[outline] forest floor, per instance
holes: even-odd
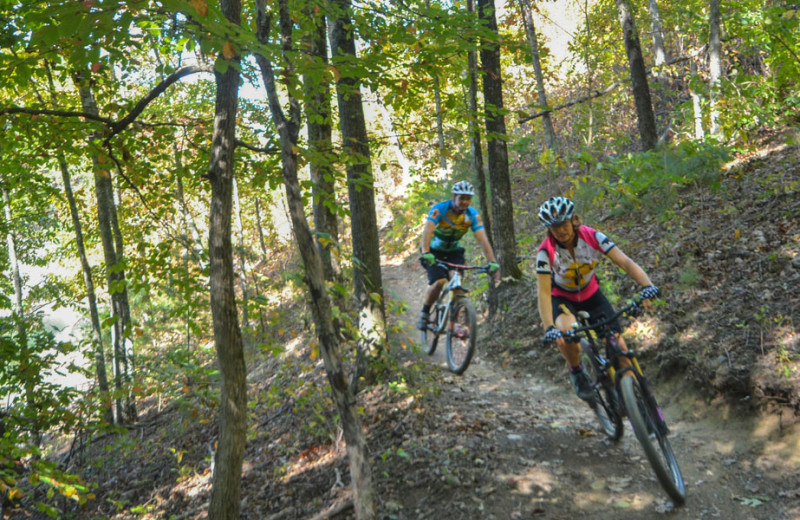
[[[784,145],[782,136],[771,136],[757,152],[737,158],[725,172],[722,190],[699,189],[687,195],[670,223],[648,216],[633,225],[606,219],[588,222],[612,236],[626,253],[644,266],[661,290],[666,304],[655,307],[626,332],[638,350],[671,429],[670,439],[685,478],[688,496],[685,505],[676,508],[659,485],[627,422],[624,438],[614,444],[598,432],[592,412],[573,394],[563,362],[554,348],[543,347],[530,267],[523,282],[502,291],[503,312],[490,320],[480,304],[478,352],[464,376],[447,372],[441,346],[432,357],[420,352],[414,327],[426,280],[414,254],[385,257],[384,286],[399,312],[391,313],[393,354],[404,368],[359,394],[378,495],[380,519],[651,519],[800,519],[799,345],[796,325],[800,317],[800,147]],[[242,485],[242,519],[354,519],[344,441],[324,426],[333,423],[320,361],[299,348],[298,358],[316,368],[304,372],[260,364],[250,372],[252,410]],[[141,424],[120,439],[96,441],[84,457],[83,478],[98,485],[95,498],[69,518],[105,519],[183,520],[207,518],[217,420],[212,411],[178,404],[144,412]],[[295,383],[281,395],[272,395],[277,378]],[[613,273],[608,277],[624,291],[633,288]],[[301,382],[314,379],[317,398]],[[519,192],[538,191],[543,187],[515,187]],[[538,204],[541,195],[520,204]],[[36,518],[28,512],[10,518]]]

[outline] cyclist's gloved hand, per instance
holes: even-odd
[[[420,258],[420,262],[423,267],[427,267],[431,266],[435,264],[435,258],[433,254],[429,252],[428,253],[424,253]]]
[[[499,264],[495,262],[489,262],[488,266],[488,270],[489,274],[493,274],[499,270]]]
[[[660,294],[659,288],[653,285],[651,285],[644,288],[641,292],[641,296],[643,300],[653,299],[658,297]]]
[[[558,329],[554,326],[550,326],[546,331],[544,338],[544,343],[552,343],[556,342],[559,338],[563,337],[562,331]]]

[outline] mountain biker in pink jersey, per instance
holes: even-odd
[[[566,197],[553,197],[542,204],[538,214],[540,221],[547,229],[547,237],[539,246],[536,262],[539,313],[546,331],[544,341],[548,343],[555,343],[569,366],[570,376],[577,395],[584,400],[590,400],[592,395],[591,383],[580,362],[580,343],[566,343],[562,333],[571,328],[576,321],[575,314],[581,310],[587,311],[594,320],[601,314],[608,316],[614,315],[613,307],[601,291],[594,270],[599,258],[606,256],[643,287],[641,294],[643,299],[653,299],[661,293],[641,267],[627,256],[605,234],[581,223],[580,218],[574,214],[575,204]],[[611,325],[617,333],[619,344],[623,351],[627,351],[618,321]],[[565,313],[561,305],[569,309]],[[622,358],[624,364],[628,358]]]
[[[453,199],[434,204],[427,216],[423,230],[421,245],[422,254],[420,260],[421,265],[426,268],[428,275],[428,286],[417,326],[421,330],[425,330],[429,319],[430,308],[436,300],[449,275],[447,268],[436,265],[436,260],[463,265],[465,261],[464,248],[459,245],[459,240],[471,229],[489,262],[489,272],[497,278],[499,268],[480,216],[476,209],[470,206],[474,193],[473,185],[466,181],[459,181],[452,186]]]

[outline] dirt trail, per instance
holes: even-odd
[[[478,353],[466,373],[460,377],[447,373],[441,348],[432,359],[420,352],[417,359],[441,365],[441,392],[424,405],[430,409],[430,425],[404,437],[403,446],[411,461],[393,468],[405,472],[381,493],[392,512],[384,518],[489,519],[553,518],[632,519],[647,518],[800,519],[800,429],[797,418],[789,414],[767,416],[748,409],[747,403],[703,402],[680,376],[657,384],[655,391],[672,431],[670,438],[687,484],[687,504],[676,508],[663,492],[628,424],[621,442],[611,443],[598,433],[592,413],[573,394],[564,372],[554,380],[545,369],[534,374],[494,359],[481,350],[479,334]],[[425,282],[424,270],[399,260],[385,262],[384,281],[390,297],[408,302],[408,310],[403,316],[409,338],[416,338],[415,323]]]

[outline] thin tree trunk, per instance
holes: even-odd
[[[440,168],[442,175],[442,179],[446,178],[447,166],[447,161],[445,155],[445,147],[443,125],[443,114],[441,100],[441,94],[440,81],[438,75],[433,75],[433,88],[435,105],[437,128],[437,143],[440,159]],[[430,9],[430,0],[425,0],[425,4],[426,8]]]
[[[531,50],[532,62],[536,80],[539,103],[541,110],[547,110],[548,106],[538,47],[538,41],[530,4],[530,0],[518,0],[522,14],[523,21]],[[542,120],[547,146],[554,151],[558,152],[557,141],[552,121],[551,113],[547,112],[542,116]]]
[[[478,64],[476,46],[468,51],[468,75],[469,81],[467,106],[468,104],[471,160],[471,167],[477,181],[476,186],[479,196],[479,203],[480,211],[484,221],[484,226],[488,238],[491,244],[493,239],[492,230],[492,222],[489,203],[488,190],[484,169],[480,130],[478,123],[478,103],[477,99],[478,85]],[[490,317],[495,314],[498,306],[498,299],[493,276],[489,278],[488,304]],[[475,15],[475,0],[467,0],[467,10],[471,15]]]
[[[21,352],[20,359],[26,359],[30,356],[28,352],[27,325],[23,304],[22,283],[17,256],[16,235],[13,225],[11,201],[9,189],[4,179],[0,179],[0,190],[2,194],[7,231],[6,237],[8,260],[11,268],[14,291],[14,299],[12,308],[18,335],[18,345]],[[38,410],[35,397],[35,385],[39,374],[31,374],[21,378],[25,386],[24,391],[27,407],[32,411]],[[41,433],[39,427],[38,420],[34,419],[30,427],[30,441],[32,445],[38,447],[41,443]],[[25,368],[21,368],[22,371],[31,371],[32,364]]]
[[[71,177],[67,162],[63,152],[59,151],[57,157],[75,234],[77,250],[87,293],[87,303],[91,321],[96,375],[102,403],[104,420],[111,425],[114,421],[114,413],[113,402],[111,397],[104,351],[104,343],[97,305],[96,293],[91,270],[86,253],[80,218],[71,183]],[[57,106],[57,101],[54,84],[49,63],[46,63],[46,69],[50,98],[53,105]]]
[[[441,91],[439,77],[437,76],[433,76],[433,85],[437,127],[437,143],[440,159],[440,169],[444,177],[446,177],[447,167],[447,160],[445,154],[445,147],[443,125],[443,114],[441,100]]]
[[[241,477],[244,451],[246,443],[247,405],[246,366],[235,298],[232,238],[232,211],[236,117],[240,76],[237,63],[228,63],[227,71],[215,73],[216,85],[215,115],[209,175],[212,191],[209,224],[209,248],[211,295],[211,306],[215,343],[222,379],[219,424],[219,441],[216,453],[209,513],[210,520],[239,520],[241,505]],[[223,15],[234,25],[240,25],[241,7],[239,0],[220,0]]]
[[[591,29],[589,13],[588,0],[584,1],[584,11],[586,32],[584,42],[584,61],[586,69],[588,105],[588,116],[587,135],[586,139],[587,147],[591,148],[593,144],[593,105],[592,101],[593,81],[593,70],[590,61],[589,44],[591,40]],[[589,163],[586,161],[586,173],[589,174]]]
[[[133,362],[133,344],[131,330],[131,312],[126,283],[120,284],[119,293],[120,309],[122,320],[122,347],[124,352],[123,361],[123,370],[126,382],[130,383],[134,371]],[[117,183],[116,200],[112,196],[111,213],[111,224],[114,236],[114,242],[118,261],[121,267],[125,267],[124,244],[118,219],[117,208],[121,199],[121,193]],[[132,393],[129,388],[125,395],[125,420],[129,423],[135,422],[137,418],[136,402]],[[124,270],[120,272],[124,280]],[[113,187],[113,177],[111,181]]]
[[[242,293],[242,322],[241,326],[244,331],[250,329],[248,311],[249,300],[247,278],[247,267],[245,255],[244,236],[244,228],[242,218],[241,202],[238,190],[238,184],[234,178],[232,179],[233,189],[233,198],[234,212],[239,239],[237,247],[240,265],[240,286]]]
[[[86,254],[80,218],[71,184],[70,173],[63,153],[58,152],[58,161],[64,185],[65,194],[67,198],[76,238],[76,245],[84,279],[93,334],[93,344],[97,382],[100,391],[105,421],[112,425],[114,421],[113,402],[111,397],[104,352],[104,346],[95,290],[90,266]]]
[[[700,95],[692,87],[690,90],[690,95],[692,99],[695,128],[695,137],[698,141],[704,139],[705,135],[702,119],[702,108]],[[693,58],[690,65],[690,72],[692,80],[690,83],[694,84],[697,77],[697,64]]]
[[[331,92],[327,79],[328,55],[326,18],[322,12],[316,13],[309,9],[307,14],[314,24],[314,30],[310,38],[310,55],[319,62],[322,80],[315,80],[307,76],[304,80],[307,109],[306,118],[310,155],[309,168],[312,186],[314,224],[317,235],[317,244],[323,263],[326,280],[331,281],[337,280],[341,274],[332,254],[332,248],[338,247],[338,226],[336,214],[334,210],[335,198],[335,171],[333,167]]]
[[[296,99],[289,94],[289,119],[285,115],[280,103],[271,63],[264,56],[256,55],[268,96],[270,110],[280,138],[282,167],[292,228],[303,260],[312,306],[312,312],[322,355],[331,389],[338,409],[345,438],[351,473],[355,512],[357,520],[373,520],[376,516],[376,495],[364,436],[357,411],[355,397],[346,379],[333,322],[331,306],[325,283],[322,261],[303,209],[304,205],[297,174],[297,143],[300,120],[300,107]],[[284,69],[289,77],[293,72],[293,67],[286,55],[291,48],[291,37],[292,23],[288,10],[288,0],[280,0],[279,5],[281,36],[284,53]],[[256,0],[257,16],[257,37],[263,43],[269,42],[270,21],[266,16],[265,0]]]
[[[260,207],[260,198],[256,196],[255,203],[255,208],[257,224],[257,228],[262,256],[265,259],[269,257],[264,236],[261,216]]]
[[[652,150],[656,145],[658,137],[656,129],[655,117],[653,109],[644,61],[642,56],[641,47],[630,2],[630,0],[615,0],[622,29],[625,48],[631,73],[632,87],[636,109],[639,132],[643,151]]]
[[[126,284],[124,270],[120,264],[121,259],[116,250],[112,219],[115,212],[113,188],[110,171],[104,166],[108,160],[96,148],[92,147],[92,160],[94,175],[98,225],[103,249],[108,289],[111,301],[113,367],[114,367],[114,382],[116,397],[116,421],[120,423],[128,422],[129,406],[124,396],[127,392],[128,374],[125,370],[126,365],[124,340],[125,316],[123,305],[122,292]],[[83,109],[86,113],[97,115],[98,113],[93,94],[88,83],[78,74],[75,81],[78,85]],[[99,139],[99,135],[95,134],[90,138],[91,142]]]
[[[507,148],[502,89],[500,50],[497,41],[482,38],[480,44],[481,68],[482,68],[485,118],[487,141],[489,172],[492,196],[493,242],[503,276],[519,279],[521,275],[516,258],[516,245]],[[497,28],[494,0],[478,0],[478,11],[480,20],[497,36]]]
[[[355,40],[349,12],[350,0],[337,0],[333,3],[338,7],[338,13],[333,21],[330,34],[333,65],[339,67],[340,75],[337,82],[337,96],[344,153],[347,157],[348,192],[350,201],[355,295],[358,302],[358,324],[359,332],[357,369],[354,380],[358,382],[362,376],[371,378],[368,363],[369,359],[377,358],[386,339],[385,312],[380,263],[379,243],[371,161],[365,120],[358,78],[346,68],[348,63],[356,62]]]
[[[710,117],[710,131],[712,135],[721,136],[722,132],[719,122],[719,111],[718,107],[719,87],[722,74],[721,67],[721,27],[720,0],[710,0],[709,5],[709,65],[710,99],[711,108]]]
[[[667,63],[668,59],[664,43],[663,30],[661,23],[657,0],[648,0],[650,20],[651,20],[651,27],[653,35],[653,41],[654,63],[655,67],[658,68],[658,78],[664,78],[664,71],[660,68]]]

